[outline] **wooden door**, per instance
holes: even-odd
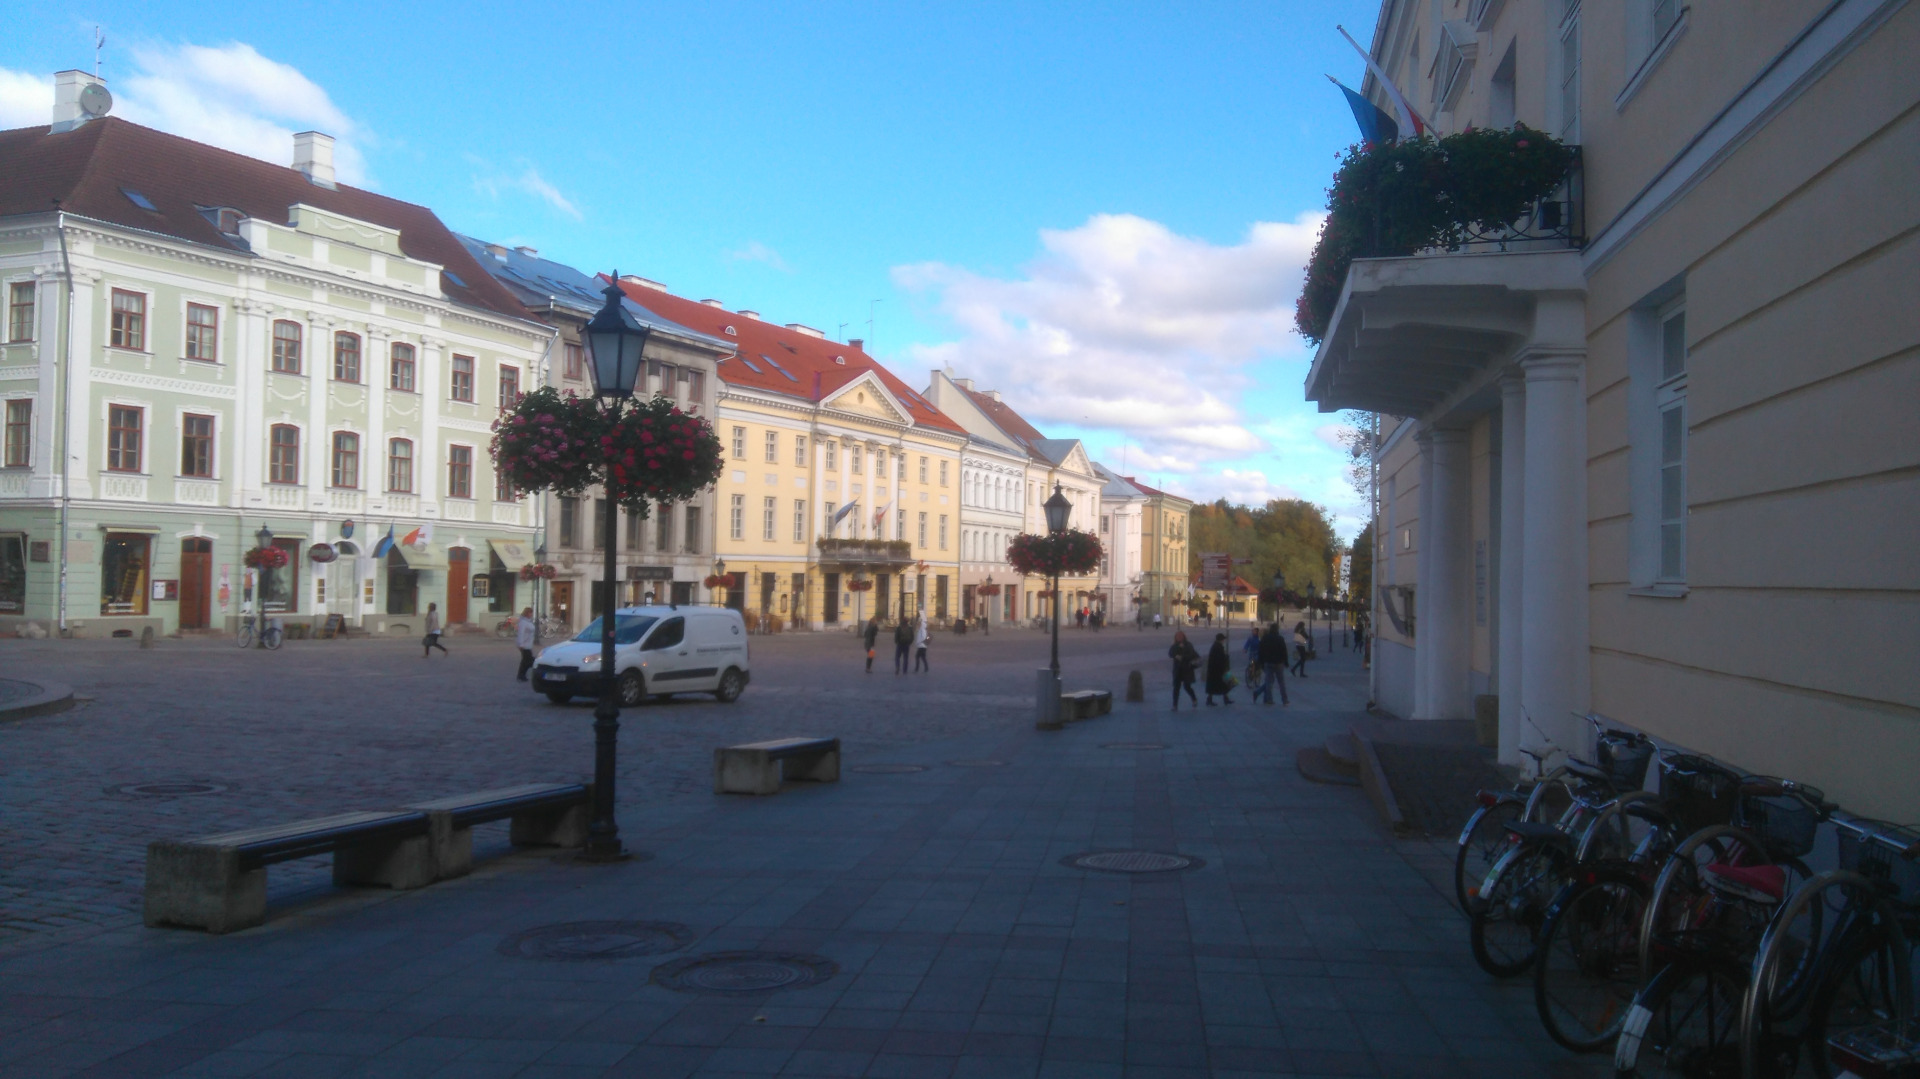
[[[210,626],[212,543],[209,539],[190,538],[182,540],[179,595],[179,623],[181,629],[204,629]]]
[[[550,609],[549,616],[557,620],[566,627],[569,634],[576,628],[573,616],[574,586],[573,581],[552,581],[549,586],[550,594]]]
[[[447,610],[447,626],[451,626],[468,622],[468,594],[470,586],[470,550],[456,547],[449,550]]]
[[[824,578],[823,621],[829,625],[837,625],[839,621],[840,601],[840,573],[825,573]]]

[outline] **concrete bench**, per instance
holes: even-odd
[[[840,772],[840,743],[838,738],[788,738],[715,749],[714,757],[714,793],[776,794],[783,778],[821,782],[838,782]]]
[[[1062,694],[1060,709],[1062,719],[1068,721],[1084,720],[1111,713],[1112,707],[1112,695],[1110,691],[1098,690],[1082,690]]]
[[[423,812],[429,817],[429,840],[436,881],[467,875],[472,865],[472,828],[476,825],[510,818],[510,839],[514,845],[543,845],[573,848],[584,845],[590,813],[591,786],[583,784],[533,784],[482,791],[412,804],[402,808]]]
[[[436,879],[429,843],[429,816],[418,809],[351,813],[148,845],[144,903],[144,924],[196,927],[220,934],[264,923],[267,865],[330,853],[334,855],[334,880],[337,885],[374,884],[400,889],[420,888]]]

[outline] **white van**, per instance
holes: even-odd
[[[615,633],[618,698],[621,707],[636,706],[650,696],[666,696],[680,692],[712,692],[719,701],[731,703],[741,695],[750,680],[749,649],[742,616],[737,610],[721,607],[640,606],[616,609]],[[552,645],[540,652],[531,676],[531,687],[556,703],[565,703],[575,696],[599,697],[601,680],[602,624],[597,618],[572,639]]]

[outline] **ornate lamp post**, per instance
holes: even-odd
[[[1073,505],[1063,494],[1060,484],[1056,483],[1055,491],[1043,505],[1049,534],[1056,537],[1066,532]],[[1051,621],[1052,625],[1051,670],[1056,680],[1060,672],[1058,641],[1060,595],[1059,568],[1057,560],[1051,569]]]
[[[253,603],[255,619],[254,628],[256,647],[266,650],[266,620],[264,590],[268,569],[264,566],[256,569],[253,591]],[[270,548],[274,539],[274,535],[269,527],[264,524],[255,534],[257,548],[264,551]]]
[[[992,590],[990,594],[985,597],[986,602],[983,608],[981,628],[983,634],[990,635],[991,612],[998,595],[998,590]],[[985,578],[983,583],[990,589],[995,584],[990,573]]]
[[[1279,625],[1281,620],[1280,611],[1282,601],[1281,597],[1286,585],[1284,573],[1277,568],[1271,580],[1271,585],[1274,591],[1276,607],[1275,614],[1275,626]]]
[[[609,488],[603,535],[603,600],[600,694],[595,713],[595,764],[592,814],[583,856],[588,861],[615,861],[627,856],[620,842],[615,814],[615,779],[619,712],[615,654],[617,529],[618,507]],[[625,309],[617,271],[604,291],[605,303],[583,329],[593,370],[596,396],[613,407],[632,396],[642,370],[642,353],[651,330]]]
[[[724,578],[726,571],[726,565],[723,558],[717,557],[713,566],[713,573],[716,578]],[[710,594],[710,601],[716,606],[722,605],[716,596]],[[715,588],[727,587],[722,580]]]

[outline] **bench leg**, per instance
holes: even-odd
[[[785,778],[792,780],[804,780],[818,782],[837,782],[840,777],[840,754],[836,749],[802,757],[788,758],[785,763]]]
[[[428,836],[415,836],[400,839],[361,843],[339,848],[334,855],[333,878],[337,886],[360,885],[379,885],[401,890],[418,888],[431,883],[436,879],[434,854]]]
[[[147,926],[173,925],[204,929],[216,935],[264,924],[266,902],[266,869],[240,871],[237,851],[184,845],[160,841],[149,845],[146,869],[143,920]]]
[[[517,814],[511,818],[510,833],[511,842],[516,846],[537,845],[577,848],[583,846],[586,840],[591,800],[560,808]]]
[[[769,760],[764,750],[738,750],[727,748],[717,748],[714,759],[714,793],[735,793],[769,795],[778,793],[781,777],[780,762]]]
[[[452,814],[444,810],[429,811],[429,830],[428,837],[436,881],[452,879],[466,875],[472,870],[472,833],[470,828],[455,828],[452,822]]]

